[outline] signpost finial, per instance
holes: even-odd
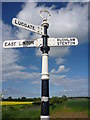
[[[43,20],[44,21],[48,21],[46,20],[50,19],[51,15],[49,11],[44,9],[40,11],[40,15]],[[47,14],[47,15],[46,16],[46,14]]]
[[[49,11],[44,9],[43,9],[40,11],[40,15],[43,20],[43,22],[41,26],[44,27],[45,26],[49,27],[49,25],[47,21],[49,18],[50,20],[51,15]]]

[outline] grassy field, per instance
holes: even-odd
[[[50,117],[53,118],[88,118],[88,100],[71,100],[69,101],[68,101],[64,103],[60,104],[56,104],[53,110],[51,107],[51,113]]]
[[[50,106],[50,118],[88,118],[88,100],[70,100],[66,101],[67,102],[51,105]],[[1,120],[7,120],[7,118],[39,118],[40,116],[40,112],[41,108],[40,105],[35,105],[31,103],[32,104],[26,104],[26,101],[25,104],[19,104],[11,105],[7,105],[3,104],[2,109],[2,117],[3,119]]]

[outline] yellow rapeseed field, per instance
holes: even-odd
[[[1,106],[6,105],[17,105],[28,104],[32,104],[34,102],[20,102],[8,101],[0,101],[0,106],[3,105]]]

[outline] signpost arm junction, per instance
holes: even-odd
[[[43,28],[44,26],[44,35],[42,35],[43,41],[43,46],[41,47],[42,55],[42,67],[41,82],[41,120],[49,120],[49,80],[48,65],[48,53],[50,49],[50,47],[48,45],[48,41],[47,41],[49,36],[47,34],[47,30],[49,26],[48,22],[47,24],[47,19],[44,19],[42,25]]]

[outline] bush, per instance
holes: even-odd
[[[42,103],[40,102],[33,102],[32,104],[36,105],[40,105]]]

